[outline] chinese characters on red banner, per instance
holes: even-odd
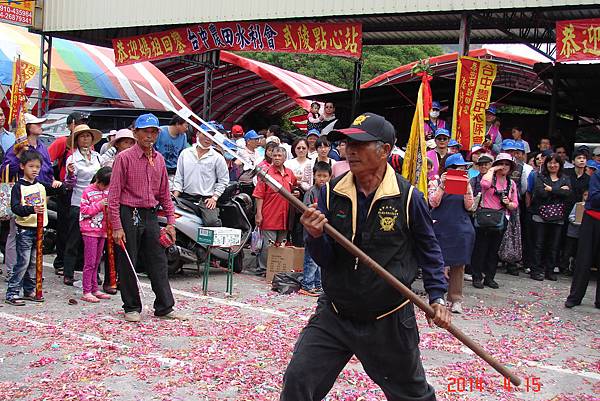
[[[600,19],[583,19],[581,20],[559,21],[556,24],[556,46],[557,62],[571,61],[594,60],[600,59]]]
[[[493,83],[497,72],[496,65],[490,62],[468,57],[460,57],[457,66],[453,122],[453,130],[456,139],[464,149],[470,149],[473,144],[483,144],[486,133],[485,111],[489,105]]]
[[[113,39],[116,66],[204,52],[215,50],[313,53],[347,57],[360,58],[362,50],[362,25],[341,23],[312,23],[233,22],[223,23],[198,24],[166,31],[126,38]]]

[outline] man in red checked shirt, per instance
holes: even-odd
[[[154,307],[155,316],[165,319],[187,320],[187,318],[173,311],[174,300],[168,279],[168,273],[166,255],[159,242],[160,232],[156,211],[160,205],[166,214],[168,222],[166,230],[174,240],[175,236],[174,221],[174,207],[170,197],[168,177],[164,158],[153,147],[159,131],[159,119],[152,114],[143,114],[136,119],[134,132],[137,142],[133,147],[119,153],[114,162],[108,198],[109,213],[113,229],[114,240],[118,245],[123,240],[134,267],[139,254],[144,254],[145,268],[151,283],[152,289],[156,296]],[[140,322],[142,305],[139,293],[135,273],[124,252],[117,246],[117,266],[119,270],[120,288],[126,322]]]
[[[256,275],[262,275],[266,273],[267,249],[271,242],[279,243],[286,239],[288,223],[288,219],[289,203],[280,195],[263,181],[260,178],[252,195],[256,198],[256,214],[255,218],[256,226],[260,227],[263,240],[262,246],[258,258],[258,265],[256,271]],[[292,193],[297,184],[296,178],[293,172],[284,166],[284,162],[287,158],[287,150],[280,146],[273,149],[272,156],[272,164],[267,173],[283,186],[283,187]],[[294,194],[299,197],[297,189]]]

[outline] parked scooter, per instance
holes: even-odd
[[[173,199],[176,221],[174,226],[176,231],[176,239],[175,244],[166,249],[169,274],[179,273],[185,263],[196,264],[203,263],[207,257],[207,247],[196,242],[198,234],[198,228],[203,226],[198,207],[194,202],[179,197]],[[235,255],[234,264],[234,272],[239,273],[243,268],[243,249],[251,234],[252,228],[247,216],[253,211],[252,199],[246,194],[240,192],[238,183],[234,182],[229,185],[219,199],[217,203],[220,218],[224,227],[235,228],[242,230],[241,245],[232,247],[231,252]],[[211,248],[211,258],[215,258],[227,265],[228,257],[228,252],[218,248]],[[167,223],[166,218],[163,213],[159,212],[159,223],[163,228]]]

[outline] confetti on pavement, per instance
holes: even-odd
[[[140,325],[123,321],[118,297],[97,305],[67,305],[64,289],[57,283],[54,297],[48,295],[46,304],[20,308],[0,307],[3,323],[0,330],[0,401],[27,400],[61,401],[132,400],[278,400],[281,381],[297,337],[314,308],[315,299],[294,294],[280,295],[268,291],[268,286],[259,280],[236,274],[236,294],[230,300],[261,308],[283,312],[282,317],[207,299],[178,298],[178,309],[192,317],[188,322],[158,320],[146,308]],[[595,311],[571,315],[559,306],[565,290],[564,282],[561,288],[537,286],[535,290],[513,289],[472,293],[466,288],[465,314],[454,318],[457,325],[476,340],[489,352],[529,381],[529,388],[508,388],[498,374],[444,330],[428,328],[423,313],[418,313],[422,355],[429,381],[435,386],[438,400],[567,401],[599,401],[600,380],[546,370],[545,366],[558,366],[575,372],[600,373],[600,334],[597,328],[599,314]],[[358,360],[354,357],[340,375],[336,384],[327,397],[327,401],[372,401],[386,399],[381,391],[364,372]],[[198,280],[174,280],[172,286],[199,295]],[[220,287],[224,277],[216,275],[211,280],[211,289]],[[222,293],[214,290],[208,296],[226,299]],[[151,305],[152,296],[148,290],[144,304]],[[540,392],[534,392],[534,377],[540,385]]]

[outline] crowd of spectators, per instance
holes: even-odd
[[[454,313],[463,313],[463,287],[465,278],[477,289],[502,287],[496,279],[499,266],[511,275],[528,274],[532,280],[557,280],[557,275],[574,276],[572,290],[566,306],[572,307],[580,303],[589,279],[589,272],[600,259],[598,191],[600,148],[578,147],[569,159],[565,146],[553,147],[548,138],[542,138],[533,152],[520,126],[511,128],[512,138],[503,140],[495,108],[491,107],[486,113],[486,136],[484,142],[463,150],[440,115],[441,104],[436,101],[424,126],[428,146],[427,157],[428,199],[436,234],[444,256],[449,282],[448,300]],[[254,198],[255,215],[249,217],[260,230],[263,239],[254,274],[265,275],[268,247],[287,243],[303,247],[303,232],[297,212],[275,191],[254,175],[251,167],[211,144],[211,140],[198,131],[189,137],[190,127],[181,117],[175,116],[169,125],[160,127],[154,147],[164,158],[173,196],[184,198],[197,204],[199,213],[207,226],[221,226],[217,203],[230,181],[239,181],[241,190]],[[56,273],[64,275],[63,284],[74,285],[74,271],[84,267],[82,236],[80,231],[82,195],[100,168],[112,166],[117,155],[136,144],[136,139],[129,128],[111,133],[113,138],[96,153],[95,146],[101,139],[101,132],[87,126],[85,117],[74,112],[67,120],[71,136],[57,139],[48,150],[36,138],[38,124],[28,124],[28,142],[41,156],[40,182],[55,190],[59,219],[69,223],[59,225],[57,253],[54,263]],[[235,124],[229,132],[216,122],[202,128],[218,130],[229,138],[227,145],[267,172],[285,188],[308,204],[316,204],[322,186],[335,177],[346,173],[350,168],[345,158],[345,139],[331,144],[326,134],[335,122],[335,106],[327,102],[322,113],[317,102],[307,116],[309,128],[306,134],[293,138],[275,124],[260,132]],[[317,296],[322,292],[319,268],[306,251],[301,294]],[[10,176],[19,176],[20,169],[10,132],[0,131],[3,159],[2,169],[9,165]],[[446,184],[449,170],[462,170],[468,178],[467,190],[462,194],[446,193]],[[10,224],[6,255],[8,274],[16,263],[15,248],[16,227],[13,219]],[[388,161],[399,174],[402,170],[403,150],[395,146]],[[577,239],[585,233],[588,239],[592,231],[595,245],[584,244]],[[103,291],[113,295],[117,290],[104,283]],[[600,308],[600,296],[596,297],[596,306]]]

